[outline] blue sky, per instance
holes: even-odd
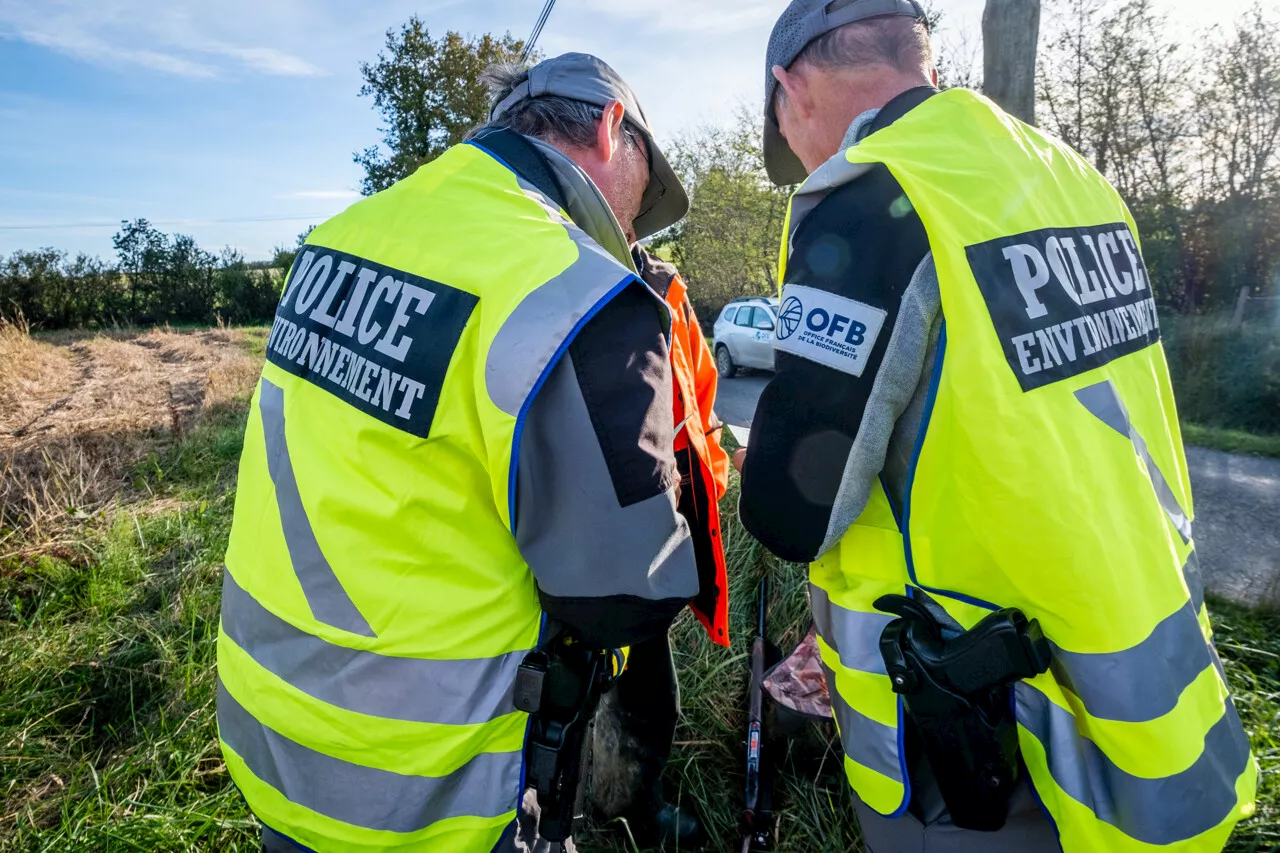
[[[45,245],[109,256],[116,222],[145,215],[165,231],[193,234],[205,248],[238,247],[251,259],[268,258],[275,244],[292,244],[298,231],[339,211],[355,199],[360,174],[351,153],[378,141],[377,118],[368,99],[359,98],[358,62],[374,58],[388,29],[419,13],[433,33],[529,32],[543,0],[372,0],[363,3],[311,0],[0,0],[0,254]],[[764,42],[786,0],[559,0],[539,45],[550,54],[579,49],[601,55],[634,85],[661,138],[698,123],[725,121],[739,102],[757,103],[762,86]],[[983,0],[938,0],[946,15],[944,40],[975,33]],[[1163,0],[1183,17],[1202,24],[1204,5],[1187,0]],[[1219,15],[1246,0],[1222,0],[1212,5]]]

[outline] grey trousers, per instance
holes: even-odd
[[[991,833],[959,829],[952,823],[941,794],[926,762],[921,761],[912,776],[914,810],[923,816],[924,820],[909,812],[898,819],[889,819],[877,813],[855,796],[855,805],[867,853],[1062,853],[1055,828],[1038,803],[1025,776],[1011,797],[1008,822],[1000,831]]]

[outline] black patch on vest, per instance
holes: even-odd
[[[1147,272],[1131,231],[1124,222],[1092,227],[1042,229],[966,247],[969,263],[984,298],[1008,362],[1024,392],[1077,375],[1154,344],[1160,340],[1156,307]]]
[[[479,297],[438,282],[324,247],[305,244],[299,252],[289,275],[267,344],[268,361],[317,386],[384,423],[423,438],[428,435],[449,363]]]

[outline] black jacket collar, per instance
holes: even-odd
[[[545,156],[525,136],[505,128],[492,128],[480,132],[469,141],[501,160],[521,177],[533,185],[563,210],[568,210],[566,195]]]
[[[869,134],[885,129],[929,98],[939,93],[939,90],[932,86],[920,86],[908,90],[898,95],[881,108],[872,123]]]

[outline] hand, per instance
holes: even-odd
[[[739,448],[734,451],[732,458],[732,464],[735,469],[740,475],[745,461],[747,452],[747,448]]]

